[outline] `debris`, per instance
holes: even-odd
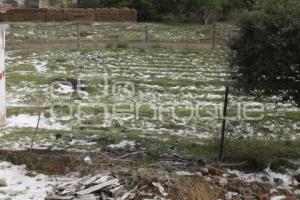
[[[156,182],[152,182],[152,185],[158,188],[160,192],[163,196],[167,196],[169,194],[167,193],[166,193],[164,188],[160,183]]]
[[[84,162],[89,165],[92,165],[93,164],[92,159],[88,156],[87,155],[84,159]]]
[[[178,171],[174,173],[177,175],[180,176],[191,176],[195,174],[185,171]]]
[[[109,148],[114,149],[122,149],[127,148],[131,150],[133,150],[135,148],[136,142],[134,141],[122,140],[124,141],[119,142],[121,143],[108,145]]]
[[[45,199],[48,200],[69,200],[73,199],[73,196],[62,196],[53,195],[49,196]]]
[[[99,200],[97,199],[105,200],[111,199],[112,196],[116,199],[120,198],[129,191],[125,190],[125,186],[120,183],[119,179],[115,178],[111,176],[107,175],[97,174],[99,175],[91,176],[91,175],[81,178],[76,178],[64,181],[63,183],[54,187],[54,193],[48,196],[47,200]]]
[[[106,182],[92,187],[90,188],[85,189],[78,192],[76,193],[79,195],[84,195],[92,193],[100,190],[104,188],[105,187],[114,185],[115,187],[118,183],[119,185],[119,180],[117,179],[113,179],[111,180]]]
[[[221,178],[219,182],[219,185],[223,187],[228,185],[228,180],[224,178]]]

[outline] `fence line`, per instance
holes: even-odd
[[[93,25],[76,22],[74,23],[68,23],[60,25],[55,23],[50,26],[39,25],[35,26],[26,25],[18,26],[18,24],[12,23],[9,29],[7,38],[8,46],[15,50],[18,46],[17,44],[34,44],[36,41],[39,45],[45,43],[45,45],[49,43],[54,44],[61,44],[65,43],[70,45],[73,43],[74,47],[79,48],[83,45],[86,46],[90,43],[112,43],[112,44],[120,42],[135,43],[149,43],[148,47],[152,44],[170,43],[177,44],[192,44],[195,46],[199,45],[199,49],[203,45],[207,50],[210,43],[211,45],[210,49],[214,50],[222,46],[225,40],[218,38],[218,33],[220,34],[216,24],[212,25],[211,31],[208,32],[204,39],[190,37],[189,32],[182,28],[182,36],[179,31],[178,33],[171,29],[169,30],[163,27],[164,32],[157,27],[146,24],[140,28],[136,26],[129,30],[126,26],[123,30],[115,31],[113,26],[109,24],[103,24],[108,26],[101,29],[101,25]],[[197,34],[198,30],[194,29]],[[182,40],[183,37],[186,40]]]

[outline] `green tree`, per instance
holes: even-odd
[[[284,100],[293,99],[300,105],[300,0],[264,0],[258,2],[254,7],[255,10],[244,16],[240,23],[240,32],[238,36],[232,39],[231,46],[232,51],[231,56],[232,75],[237,82],[239,86],[249,92],[258,91],[271,95],[278,94],[283,95]]]
[[[191,12],[196,13],[205,25],[207,25],[209,22],[211,18],[214,13],[222,12],[224,8],[224,7],[229,0],[189,0],[187,5],[186,8]]]

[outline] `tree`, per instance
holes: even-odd
[[[208,24],[211,18],[214,13],[222,12],[227,2],[232,1],[230,0],[189,0],[187,6],[185,7],[191,11],[191,12],[196,13],[206,26]]]
[[[263,0],[253,6],[255,10],[246,15],[241,19],[240,26],[240,32],[238,36],[232,39],[231,44],[231,56],[230,60],[232,69],[232,76],[237,82],[239,87],[248,92],[259,91],[268,95],[282,95],[284,100],[292,99],[300,105],[300,0]]]

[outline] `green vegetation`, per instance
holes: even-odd
[[[233,70],[233,78],[237,80],[238,86],[244,89],[248,92],[263,93],[269,95],[276,95],[280,94],[284,96],[284,100],[294,99],[300,106],[300,93],[299,89],[300,75],[300,35],[299,31],[300,27],[300,2],[297,0],[267,0],[257,4],[254,11],[249,13],[243,17],[240,23],[240,32],[238,36],[232,40],[231,45],[232,52],[231,59],[231,63]]]
[[[222,18],[231,13],[239,9],[247,8],[251,8],[253,0],[192,0],[166,0],[162,1],[154,0],[79,0],[78,3],[79,7],[87,8],[104,7],[126,7],[135,8],[138,12],[138,16],[139,20],[143,21],[156,20],[162,20],[166,19],[166,16],[174,16],[168,19],[177,18],[177,19],[184,18],[189,19],[191,15],[196,14],[203,24],[207,24],[209,20],[214,13],[218,18]]]

